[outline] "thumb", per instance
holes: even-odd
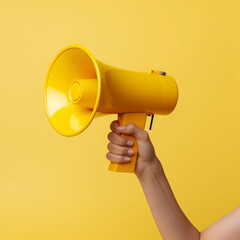
[[[130,123],[125,125],[119,126],[118,125],[117,129],[121,134],[130,135],[131,135],[137,140],[143,141],[148,139],[149,135],[148,137],[148,132],[138,127],[134,124],[132,123]]]

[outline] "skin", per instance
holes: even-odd
[[[201,232],[197,230],[185,215],[178,204],[175,198],[168,181],[161,163],[157,157],[147,131],[141,129],[131,123],[120,127],[118,121],[113,121],[110,126],[111,131],[108,135],[109,143],[107,147],[109,151],[106,156],[109,161],[124,164],[130,160],[129,157],[133,155],[131,148],[133,144],[131,140],[121,136],[120,134],[131,135],[136,139],[138,146],[138,154],[135,171],[135,174],[140,183],[146,198],[159,232],[164,240],[240,240],[240,205],[238,206],[229,213],[205,229]]]

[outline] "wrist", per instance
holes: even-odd
[[[149,177],[150,176],[160,176],[164,175],[164,173],[162,165],[156,155],[153,160],[147,164],[146,165],[143,170],[140,174],[136,174],[137,178],[138,176],[139,181],[143,181]]]

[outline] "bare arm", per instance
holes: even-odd
[[[156,159],[154,165],[151,165],[144,173],[144,174],[138,177],[139,180],[150,208],[156,224],[161,235],[164,240],[200,240],[200,235],[199,231],[195,228],[184,214],[179,206],[169,185],[168,181],[164,172],[161,168],[159,161]]]
[[[221,218],[217,221],[212,224],[201,232],[201,240],[240,240],[240,205],[239,205],[229,213]]]
[[[135,173],[141,185],[156,224],[160,233],[164,240],[240,240],[240,206],[201,232],[198,231],[187,218],[179,206],[175,198],[167,179],[161,164],[156,155],[154,149],[147,132],[139,128],[133,124],[128,124],[120,127],[117,121],[113,121],[110,126],[112,131],[108,136],[109,141],[107,157],[111,162],[123,163],[127,162],[126,157],[134,154],[128,151],[132,145],[127,138],[120,136],[122,134],[134,136],[138,144],[138,154]]]
[[[109,133],[108,138],[110,142],[108,145],[109,153],[107,153],[107,158],[111,161],[121,163],[127,162],[123,159],[127,156],[131,156],[133,154],[128,154],[129,146],[127,139],[118,135],[121,133],[134,136],[138,144],[138,155],[135,173],[139,180],[142,187],[158,229],[164,240],[199,240],[199,232],[190,222],[186,217],[179,206],[175,198],[165,175],[161,164],[157,158],[152,144],[146,131],[139,128],[132,124],[129,124],[124,127],[119,127],[117,120],[111,123],[111,128],[113,132]]]

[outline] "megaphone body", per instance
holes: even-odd
[[[44,99],[46,112],[49,120],[53,128],[59,133],[65,136],[74,136],[84,131],[89,125],[94,117],[103,116],[106,114],[118,114],[119,125],[124,125],[129,123],[133,123],[144,130],[146,120],[146,116],[156,114],[165,115],[171,113],[175,108],[178,98],[178,89],[175,80],[164,72],[149,70],[149,72],[138,72],[114,67],[101,62],[95,58],[85,47],[78,45],[71,45],[62,49],[53,60],[48,70],[45,82],[44,93]],[[109,170],[120,172],[134,172],[136,163],[137,153],[137,141],[131,136],[126,136],[135,142],[133,148],[134,154],[131,158],[130,162],[121,164],[115,163],[110,163]]]

